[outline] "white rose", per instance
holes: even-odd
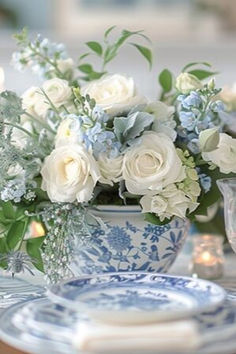
[[[71,73],[73,72],[74,62],[72,58],[68,58],[66,59],[61,59],[57,61],[57,65],[59,70],[64,74],[65,73]]]
[[[199,204],[195,202],[193,202],[186,196],[184,192],[178,189],[175,184],[171,184],[164,189],[159,195],[149,196],[151,195],[146,195],[141,198],[140,203],[142,207],[142,212],[151,212],[157,214],[161,221],[162,221],[166,218],[170,219],[171,217],[176,216],[182,218],[186,218],[187,209],[190,213],[196,209]]]
[[[77,200],[79,203],[87,202],[91,199],[93,192],[95,186],[100,177],[99,169],[95,160],[82,146],[75,144],[63,146],[54,149],[52,152],[45,160],[41,172],[43,178],[42,185],[43,190],[47,191],[49,197],[52,202],[73,202]]]
[[[187,73],[182,73],[177,77],[176,82],[176,87],[178,91],[184,94],[187,94],[194,90],[203,88],[203,86],[200,80],[195,76],[191,74]]]
[[[226,105],[227,109],[229,112],[236,111],[236,83],[235,83],[231,86],[233,87],[225,86],[221,92],[220,91],[219,97]]]
[[[182,184],[181,182],[179,187],[185,194],[187,196],[194,202],[196,202],[197,199],[201,192],[201,188],[198,182],[198,181],[191,180],[190,178],[186,178]]]
[[[123,179],[125,180],[126,188],[130,193],[139,195],[150,194],[156,194],[157,191],[160,191],[169,184],[181,181],[185,178],[184,168],[173,143],[169,137],[163,134],[154,132],[145,132],[143,136],[136,140],[136,143],[124,154],[123,171]]]
[[[112,186],[114,185],[112,184],[119,182],[122,178],[122,170],[123,156],[121,155],[115,158],[109,158],[106,153],[101,153],[99,156],[98,160],[98,164],[100,169],[101,175],[100,182],[104,184],[108,184]]]
[[[45,93],[49,98],[55,107],[58,108],[63,105],[67,103],[71,96],[71,89],[69,86],[68,81],[57,78],[53,78],[44,82],[42,88]],[[49,108],[50,108],[50,105],[42,91],[41,96],[41,100],[37,103],[35,104],[34,108],[37,114],[41,116],[44,116]]]
[[[78,119],[69,116],[69,117],[63,120],[60,124],[57,130],[57,133],[55,139],[55,146],[57,147],[65,145],[77,143],[81,142],[80,129],[80,124],[78,120]]]
[[[219,167],[220,171],[221,172],[226,174],[231,173],[231,172],[236,173],[236,139],[233,139],[232,137],[225,133],[220,133],[220,138],[218,146],[216,149],[210,152],[206,152],[202,153],[202,156],[205,161],[209,161]]]
[[[12,144],[21,149],[25,148],[27,144],[29,136],[28,135],[28,134],[21,130],[16,128],[13,128],[11,139]],[[31,122],[26,120],[22,125],[21,123],[22,128],[23,128],[30,133],[32,133],[33,130]]]
[[[41,108],[40,107],[41,104],[45,106],[44,99],[44,98],[42,95],[42,93],[39,87],[32,86],[23,93],[22,98],[22,107],[29,113],[33,115],[40,115],[38,111],[37,113],[37,108]]]
[[[148,113],[153,114],[155,118],[152,126],[152,130],[157,132],[159,133],[163,133],[170,137],[173,142],[176,138],[177,134],[175,130],[176,124],[176,123],[173,118],[173,115],[175,110],[173,106],[169,106],[164,103],[160,101],[156,101],[156,102],[149,103],[145,109]]]
[[[23,93],[22,98],[22,107],[30,114],[34,116],[38,116],[42,118],[44,118],[49,106],[44,95],[43,94],[42,90],[38,87],[32,86]],[[26,115],[23,115],[23,121],[27,120],[28,119]]]
[[[4,71],[2,67],[0,67],[0,92],[4,91],[4,86],[5,78]]]
[[[146,195],[141,198],[140,203],[142,207],[142,212],[151,212],[156,214],[159,216],[165,214],[168,206],[168,200],[159,195],[149,196],[151,195]]]
[[[91,98],[94,98],[97,104],[103,108],[107,113],[113,116],[122,112],[130,110],[133,106],[147,102],[145,98],[137,94],[133,78],[118,74],[114,74],[112,75],[107,75],[103,77],[98,80],[94,80],[81,88],[81,93],[84,97],[87,94],[89,94]]]

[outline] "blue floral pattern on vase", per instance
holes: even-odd
[[[103,217],[102,211],[97,214],[103,221],[107,227],[105,229],[99,225],[93,226],[91,239],[89,245],[76,249],[73,263],[71,265],[71,269],[74,275],[90,274],[107,272],[128,271],[139,271],[165,273],[176,259],[177,255],[182,247],[186,237],[189,225],[188,221],[176,218],[166,225],[156,225],[146,222],[140,211],[132,212],[126,211],[122,212],[105,212]]]

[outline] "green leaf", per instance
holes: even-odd
[[[28,240],[27,239],[26,248],[27,252],[30,257],[31,257],[34,264],[37,269],[43,272],[43,262],[41,254],[41,247],[45,238],[44,236],[42,237],[33,238]]]
[[[117,54],[118,53],[118,49],[122,46],[125,41],[132,36],[137,35],[143,37],[147,40],[149,38],[142,34],[142,31],[134,31],[134,32],[127,30],[123,30],[120,37],[118,39],[113,45],[109,45],[106,50],[104,56],[104,64],[106,64],[112,60]]]
[[[218,168],[214,169],[215,170],[210,170],[208,165],[203,165],[205,166],[201,166],[201,173],[204,173],[211,177],[211,187],[210,191],[206,193],[202,193],[198,201],[200,204],[198,208],[194,211],[194,215],[207,215],[207,208],[215,203],[221,199],[221,194],[216,183],[217,179],[225,178],[226,175],[221,173]],[[232,173],[227,175],[227,178],[234,177],[236,175]]]
[[[135,43],[131,43],[131,45],[135,46],[141,54],[145,57],[149,64],[151,70],[152,64],[152,52],[149,48],[139,45]]]
[[[100,79],[106,72],[97,72],[93,71],[88,75],[89,81]]]
[[[6,254],[8,252],[8,248],[7,246],[5,237],[1,237],[0,240],[0,254]]]
[[[7,202],[3,202],[1,203],[3,214],[4,215],[6,219],[13,219],[14,221],[15,217],[15,211],[11,202],[9,201]]]
[[[189,71],[189,74],[191,74],[195,76],[200,80],[203,80],[211,76],[218,74],[218,72],[213,72],[201,69],[195,69],[197,70],[193,70]]]
[[[105,52],[104,57],[104,64],[106,64],[112,60],[117,54],[118,48],[117,48],[113,46],[108,46]]]
[[[23,238],[26,231],[26,227],[28,223],[28,221],[17,221],[11,225],[9,230],[6,236],[7,242],[7,244],[10,249],[14,249],[16,246],[22,239]]]
[[[36,188],[35,191],[35,193],[37,197],[37,201],[47,201],[48,199],[47,193],[41,189],[40,188]]]
[[[188,69],[193,66],[199,65],[203,65],[209,67],[209,68],[213,66],[209,63],[207,62],[192,62],[188,64],[183,67],[182,72],[184,72]]]
[[[206,234],[218,234],[223,235],[226,237],[225,233],[224,218],[221,212],[220,208],[219,208],[214,218],[211,220],[207,222],[194,221],[194,225],[195,229],[197,229],[199,233]]]
[[[105,31],[104,38],[106,39],[110,33],[115,27],[116,29],[116,26],[114,25],[110,27]]]
[[[141,37],[148,41],[150,44],[151,42],[151,41],[144,33],[143,35],[143,30],[135,31],[131,31],[124,29],[122,32],[122,36],[127,37],[125,38],[130,38],[128,37],[136,35]]]
[[[5,237],[1,237],[0,240],[0,253],[1,257],[2,255],[6,255],[9,251],[7,246]],[[0,261],[0,267],[4,269],[8,268],[7,267],[7,262],[5,260],[1,260],[3,261]]]
[[[80,61],[86,57],[92,54],[90,53],[85,53],[81,55],[78,59],[78,61]]]
[[[159,78],[159,82],[162,88],[164,93],[167,93],[171,91],[173,82],[172,73],[167,69],[165,69],[160,73]]]
[[[6,217],[3,212],[4,211],[0,210],[0,224],[4,225],[8,225],[12,223],[13,219],[10,219],[6,218]]]
[[[102,55],[103,51],[102,47],[100,43],[95,41],[90,41],[85,44],[93,51],[100,56]]]
[[[88,82],[91,81],[100,79],[106,72],[94,72],[94,71],[90,73],[87,76],[81,77],[81,79]]]
[[[151,213],[146,213],[144,214],[145,218],[146,221],[156,225],[164,225],[168,224],[171,220],[172,219],[167,219],[167,218],[161,222],[160,220],[155,214]]]
[[[92,65],[88,64],[83,64],[78,67],[80,71],[81,71],[86,74],[88,74],[81,78],[85,81],[89,81],[96,80],[103,76],[106,72],[105,71],[101,72],[98,72],[94,71]]]
[[[27,27],[24,27],[21,32],[17,33],[13,35],[13,38],[17,40],[18,44],[26,44],[28,41],[28,31]]]
[[[88,74],[92,72],[93,70],[92,65],[88,64],[83,64],[79,66],[78,69],[84,73]]]
[[[121,46],[128,38],[132,36],[140,33],[142,31],[131,31],[124,29],[122,32],[120,37],[115,44],[115,45],[117,48]]]

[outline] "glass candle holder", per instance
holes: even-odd
[[[191,266],[191,271],[193,276],[198,277],[205,279],[215,279],[219,278],[223,275],[224,267],[223,241],[223,237],[218,235],[197,235],[194,239],[194,246],[192,259]]]

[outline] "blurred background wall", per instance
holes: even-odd
[[[132,48],[122,49],[120,56],[110,65],[110,70],[126,73],[134,77],[142,92],[151,97],[155,97],[157,93],[157,73],[166,67],[176,74],[189,61],[207,61],[213,64],[213,69],[220,72],[217,79],[219,85],[232,84],[236,79],[236,0],[0,0],[0,64],[6,71],[6,87],[21,92],[30,85],[38,83],[38,79],[28,72],[22,74],[15,71],[9,64],[12,52],[16,49],[12,34],[26,25],[33,35],[39,32],[57,41],[63,41],[68,46],[68,51],[75,60],[83,50],[83,42],[89,39],[100,40],[105,29],[114,24],[122,28],[133,30],[143,29],[152,40],[155,57],[155,66],[150,73],[144,63]]]

